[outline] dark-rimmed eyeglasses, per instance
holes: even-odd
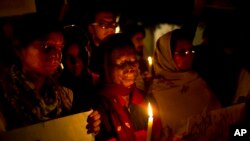
[[[95,22],[97,23],[92,23],[92,25],[98,26],[102,28],[103,29],[113,28],[113,29],[117,27],[118,25],[119,24],[115,22],[113,23],[103,23],[99,22],[101,23]]]

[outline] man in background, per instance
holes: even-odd
[[[116,28],[118,25],[116,21],[117,14],[112,9],[108,8],[98,8],[100,9],[96,9],[90,13],[89,18],[88,16],[87,28],[90,40],[90,43],[87,49],[88,52],[90,57],[89,62],[89,67],[91,71],[98,75],[100,75],[100,74],[102,70],[103,50],[104,49],[99,47],[100,44],[106,37],[115,33]]]

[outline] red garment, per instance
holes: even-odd
[[[130,113],[125,109],[126,101],[121,97],[123,96],[130,95],[130,100],[129,104],[137,105],[138,106],[142,109],[146,111],[147,111],[147,103],[145,98],[141,92],[134,86],[130,88],[126,88],[122,85],[110,84],[111,85],[106,85],[101,94],[102,95],[107,99],[106,106],[110,109],[111,113],[112,124],[116,130],[115,131],[117,135],[117,140],[122,141],[145,141],[147,136],[147,128],[146,126],[143,130],[135,131],[134,127],[129,115]],[[156,117],[153,124],[152,135],[152,140],[159,140],[160,137],[161,125],[160,119]]]
[[[141,131],[137,131],[135,132],[136,140],[137,141],[146,141],[147,133],[147,131],[145,130],[139,130]],[[107,140],[105,141],[117,141],[117,139],[116,138],[112,138]]]

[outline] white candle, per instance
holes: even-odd
[[[153,61],[152,63],[152,57],[150,55],[148,58],[149,73],[151,74],[152,72],[152,65]]]
[[[151,141],[152,126],[153,124],[153,113],[152,108],[150,103],[148,103],[148,117],[149,115],[148,120],[147,135],[147,141]]]

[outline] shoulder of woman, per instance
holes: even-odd
[[[69,101],[73,101],[73,91],[69,88],[62,86],[61,88],[65,93],[64,92],[65,96],[66,96],[71,100]]]

